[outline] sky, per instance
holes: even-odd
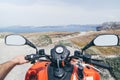
[[[120,21],[120,0],[0,0],[0,27],[11,26],[19,25],[24,26],[47,26],[62,25],[79,24],[83,25],[86,24],[102,24],[103,22]]]

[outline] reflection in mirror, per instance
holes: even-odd
[[[101,35],[99,36],[93,41],[94,45],[99,46],[113,46],[118,45],[119,40],[117,35]]]
[[[26,43],[26,39],[23,37],[19,35],[8,35],[5,39],[5,43],[8,45],[24,45]]]

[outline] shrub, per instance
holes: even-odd
[[[68,46],[72,46],[72,43],[70,41],[66,40],[62,40],[58,42],[57,45],[61,45]]]
[[[120,56],[116,58],[107,58],[106,61],[109,65],[110,63],[110,65],[113,69],[112,68],[111,74],[116,80],[120,80]]]
[[[37,40],[37,45],[39,46],[48,46],[46,45],[52,44],[52,42],[51,38],[47,35],[40,35]],[[38,44],[39,44],[40,45],[38,45]]]

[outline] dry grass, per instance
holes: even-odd
[[[61,37],[71,35],[75,35],[80,33],[78,32],[38,32],[34,33],[26,33],[20,34],[26,36],[26,37],[37,36],[35,37],[42,35],[47,35],[52,38],[55,37]]]
[[[120,30],[112,30],[108,31],[102,31],[94,32],[88,33],[90,32],[86,33],[86,35],[78,37],[71,39],[72,42],[78,46],[81,47],[85,46],[87,44],[98,35],[101,34],[115,34],[120,35]],[[118,47],[95,47],[97,50],[101,52],[101,54],[108,55],[110,55],[117,54],[115,55],[120,54],[120,48]],[[97,55],[97,52],[96,53]]]
[[[46,46],[53,43],[54,45],[54,41],[53,38],[58,39],[60,39],[68,36],[72,36],[80,34],[80,32],[38,32],[34,33],[24,33],[20,35],[26,36],[25,37],[36,45],[40,47],[41,46]],[[49,40],[48,41],[48,39],[49,39]],[[47,42],[46,43],[46,41],[47,41]],[[66,43],[67,43],[67,42],[66,41]]]
[[[51,39],[55,38],[58,39],[69,36],[73,36],[74,37],[64,41],[70,41],[76,45],[80,48],[84,47],[86,44],[87,44],[94,38],[98,35],[101,34],[115,34],[120,35],[120,30],[110,30],[108,31],[95,31],[87,32],[83,35],[78,36],[80,37],[75,37],[75,35],[79,35],[81,33],[79,32],[43,32],[29,33],[24,33],[20,35],[22,35],[29,39],[31,41],[36,44],[39,44],[39,41],[38,41],[40,37],[41,36],[45,35],[49,37]],[[110,54],[120,54],[120,48],[118,47],[95,47],[91,49],[91,52],[94,52],[92,50],[100,51],[101,54],[109,55]],[[3,36],[2,34],[1,38]],[[4,33],[7,34],[9,33]],[[10,32],[9,34],[11,34]]]
[[[120,35],[120,30],[111,30],[107,31],[95,31],[91,32],[93,31],[89,32],[85,32],[87,33],[78,37],[74,37],[68,40],[69,41],[70,41],[81,48],[85,46],[87,44],[94,38],[98,35],[101,34],[115,34]],[[57,39],[68,36],[72,36],[80,34],[79,32],[43,32],[37,33],[39,32],[35,33],[25,33],[21,35],[23,35],[29,39],[29,40],[33,41],[33,42],[38,44],[38,41],[37,41],[40,36],[45,35],[49,36],[51,39],[54,38],[59,38]],[[118,47],[92,47],[94,48],[88,50],[91,50],[90,52],[95,52],[93,51],[92,50],[95,50],[101,52],[99,54],[109,55],[113,54],[112,55],[116,54],[120,54],[120,48]],[[98,54],[97,51],[96,54]]]

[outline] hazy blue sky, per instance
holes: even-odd
[[[78,24],[99,24],[104,22],[113,21],[120,21],[120,0],[0,0],[0,27],[5,26],[19,25],[30,26],[34,26],[51,25],[61,25]]]

